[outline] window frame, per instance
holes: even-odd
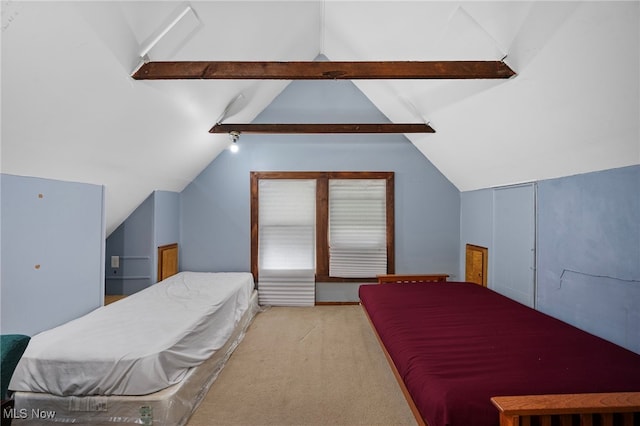
[[[328,203],[329,179],[383,179],[386,183],[386,234],[387,256],[387,274],[395,274],[395,217],[394,172],[349,171],[331,172],[311,171],[307,172],[299,171],[284,171],[268,172],[250,171],[250,178],[251,256],[251,269],[255,282],[258,282],[258,267],[259,225],[258,220],[259,214],[259,180],[264,179],[316,179],[316,265],[315,282],[352,282],[375,281],[375,277],[347,278],[333,277],[329,276],[329,255],[328,228],[329,212]]]

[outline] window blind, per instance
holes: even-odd
[[[315,208],[316,186],[315,180],[298,180],[264,179],[259,181],[259,196],[260,204],[258,224],[259,228],[258,260],[259,264],[258,287],[259,303],[264,305],[301,306],[313,305],[315,301]]]
[[[331,277],[357,278],[374,277],[378,274],[387,274],[386,229],[386,182],[382,179],[330,179],[329,185],[329,273]]]

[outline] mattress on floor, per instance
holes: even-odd
[[[140,425],[169,426],[183,426],[205,396],[234,350],[243,338],[248,327],[259,310],[257,292],[253,291],[249,307],[242,317],[238,325],[225,345],[210,358],[198,366],[190,369],[181,382],[149,395],[135,396],[120,395],[102,396],[60,396],[42,393],[24,392],[15,393],[15,413],[14,425],[19,426],[37,426],[45,424],[66,423],[95,426]]]
[[[62,396],[117,395],[144,395],[159,391],[183,380],[190,369],[208,359],[227,342],[249,305],[254,286],[253,277],[248,273],[210,273],[182,272],[118,302],[100,308],[80,318],[33,336],[14,373],[9,388],[15,391],[45,393]]]
[[[512,300],[492,290],[472,283],[448,282],[369,285],[359,286],[359,293],[362,304],[410,395],[425,422],[431,426],[469,425],[482,426],[498,426],[500,413],[491,402],[492,397],[497,396],[640,391],[640,355]]]

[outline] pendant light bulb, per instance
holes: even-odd
[[[233,153],[234,153],[238,152],[239,148],[237,144],[238,138],[239,140],[240,133],[236,131],[233,131],[229,133],[231,140],[231,144],[229,148],[229,150]]]

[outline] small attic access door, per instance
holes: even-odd
[[[466,244],[465,254],[465,281],[474,283],[486,287],[487,283],[488,248],[470,244]]]
[[[178,243],[174,243],[158,247],[157,252],[158,269],[157,274],[157,281],[159,282],[169,277],[178,273]]]

